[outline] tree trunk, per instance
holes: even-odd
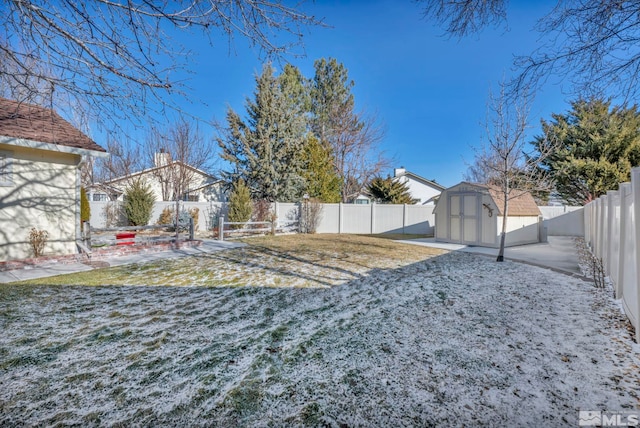
[[[507,231],[508,207],[508,184],[504,190],[503,209],[503,219],[499,251],[496,262],[504,262],[504,255],[506,236]]]
[[[179,239],[179,219],[180,215],[179,206],[179,199],[176,193],[175,200],[176,198],[175,217],[175,240],[176,244],[178,243]]]

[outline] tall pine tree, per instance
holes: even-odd
[[[565,114],[552,114],[553,120],[548,122],[542,119],[543,135],[535,137],[534,146],[538,147],[551,141],[557,143],[557,149],[549,156],[539,162],[539,167],[549,172],[554,180],[557,193],[568,203],[582,205],[604,194],[609,190],[615,190],[621,182],[629,181],[631,167],[640,165],[640,114],[636,106],[628,108],[624,106],[611,107],[611,102],[600,99],[573,101],[571,111]]]
[[[253,99],[246,99],[247,118],[246,122],[230,108],[227,113],[227,126],[218,138],[218,143],[222,150],[221,157],[233,165],[233,171],[224,171],[223,174],[230,182],[242,178],[249,188],[253,199],[263,199],[269,201],[298,201],[304,192],[303,161],[301,156],[307,124],[305,112],[308,104],[304,85],[304,79],[297,68],[287,64],[280,76],[275,76],[273,66],[266,64],[260,76],[256,76],[256,88]]]
[[[341,181],[341,200],[346,202],[355,197],[365,188],[365,184],[387,166],[387,162],[376,149],[384,134],[376,119],[356,111],[352,90],[354,83],[348,76],[348,70],[334,58],[327,60],[323,58],[314,62],[315,74],[310,83],[311,129],[314,134],[325,147],[331,151],[335,170]]]

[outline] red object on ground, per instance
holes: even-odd
[[[117,245],[132,245],[135,243],[135,239],[136,233],[134,232],[121,232],[123,233],[119,233],[115,234],[116,239],[117,241]]]

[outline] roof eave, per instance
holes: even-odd
[[[72,147],[56,144],[41,142],[27,139],[5,136],[0,136],[0,143],[15,146],[49,151],[72,154],[83,156],[84,155],[101,158],[106,158],[111,155],[107,152],[103,152],[94,150]]]

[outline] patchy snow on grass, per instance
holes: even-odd
[[[0,425],[4,425],[281,426],[578,426],[578,410],[638,410],[639,347],[632,342],[624,317],[605,291],[596,289],[589,283],[540,268],[511,262],[497,263],[486,257],[463,253],[451,253],[403,266],[387,266],[332,278],[341,285],[315,277],[313,270],[281,279],[283,288],[246,287],[146,287],[0,286]],[[286,280],[297,281],[301,278],[318,280],[315,288],[290,288]]]

